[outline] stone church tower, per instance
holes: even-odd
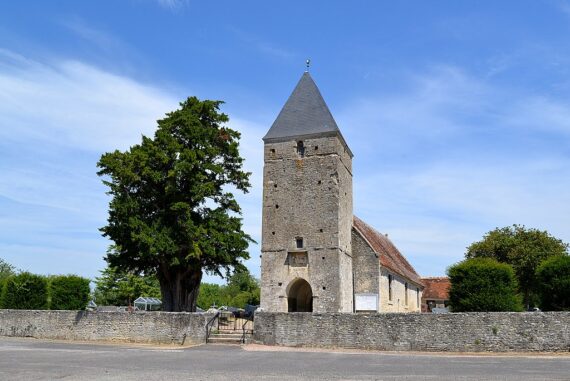
[[[264,161],[261,284],[261,306],[265,311],[284,312],[353,312],[353,272],[351,251],[351,235],[353,222],[352,187],[352,154],[310,73],[305,72],[273,124],[264,138]]]

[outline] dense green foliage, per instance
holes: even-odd
[[[108,305],[125,306],[132,305],[135,299],[141,296],[161,298],[160,287],[156,276],[152,275],[138,275],[110,267],[100,272],[101,276],[95,279],[94,299],[96,304],[101,305]]]
[[[48,292],[47,281],[45,277],[25,272],[11,276],[6,279],[1,299],[1,303],[2,308],[11,309],[19,309],[42,310],[48,308]]]
[[[544,261],[537,270],[537,278],[539,286],[539,291],[541,304],[541,308],[546,311],[570,311],[570,256],[557,256]]]
[[[201,284],[197,305],[203,309],[207,309],[212,306],[223,306],[221,305],[244,308],[246,304],[259,305],[260,290],[258,281],[246,270],[241,270],[232,275],[228,280],[227,285],[221,285],[205,283]]]
[[[521,293],[523,294],[524,302],[527,307],[538,304],[538,290],[539,286],[535,274],[538,267],[545,259],[555,256],[566,255],[568,251],[568,245],[560,240],[551,236],[548,232],[535,229],[529,229],[519,225],[513,225],[512,227],[498,228],[486,234],[481,241],[474,243],[467,248],[466,258],[493,258],[500,262],[509,264],[514,268],[518,281]]]
[[[50,299],[49,306],[50,310],[84,310],[86,307],[89,300],[90,289],[89,285],[91,280],[74,275],[72,275],[50,277],[49,282],[48,291]]]
[[[490,258],[477,258],[465,260],[448,268],[448,274],[451,284],[449,295],[450,305],[453,312],[483,311],[522,311],[522,306],[520,298],[517,294],[517,283],[514,271],[510,265],[498,262]]]
[[[109,252],[106,258],[110,266],[134,273],[154,273],[159,280],[164,310],[169,311],[194,311],[203,272],[222,275],[242,266],[241,261],[248,258],[247,248],[251,238],[242,231],[241,210],[230,188],[246,192],[250,186],[249,174],[242,170],[243,159],[238,153],[240,133],[224,126],[230,118],[219,111],[221,101],[201,101],[192,96],[180,104],[181,108],[167,114],[166,118],[158,121],[158,128],[153,138],[143,136],[141,144],[134,145],[126,152],[117,151],[104,154],[98,163],[99,175],[104,177],[104,184],[109,187],[108,194],[112,196],[109,208],[108,224],[100,230],[116,244],[116,250]]]
[[[2,296],[4,288],[5,282],[9,277],[16,274],[15,271],[15,267],[10,264],[6,262],[0,258],[0,308],[2,308]]]
[[[223,305],[227,305],[226,301],[224,286],[217,284],[206,283],[202,282],[200,286],[199,295],[197,301],[197,306],[205,310],[209,309],[209,308],[214,306],[218,307]]]
[[[6,262],[2,259],[0,257],[0,292],[1,290],[1,285],[3,284],[4,280],[10,276],[15,275],[16,273],[15,267],[10,264]]]

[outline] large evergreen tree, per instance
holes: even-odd
[[[110,265],[122,270],[156,274],[160,284],[164,311],[194,311],[203,271],[226,276],[232,269],[241,267],[241,261],[248,258],[247,245],[253,240],[242,231],[241,210],[232,193],[231,188],[246,192],[250,186],[248,173],[242,170],[243,159],[238,152],[240,133],[227,127],[228,116],[218,111],[222,101],[201,100],[191,97],[180,104],[181,108],[167,114],[166,118],[158,121],[158,128],[153,138],[143,136],[141,144],[135,145],[125,152],[116,151],[102,155],[98,166],[112,198],[110,202],[108,224],[102,228],[103,235],[114,241],[117,249],[108,253],[106,259]]]

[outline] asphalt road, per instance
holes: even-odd
[[[150,347],[102,344],[80,344],[68,342],[53,342],[28,339],[0,338],[0,380],[53,380],[57,379],[80,380],[90,379],[101,380],[322,380],[546,380],[570,380],[570,356],[482,356],[384,353],[312,352],[267,349],[250,347],[245,349],[235,346],[206,345],[190,348],[164,347]]]

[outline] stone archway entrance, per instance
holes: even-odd
[[[287,296],[288,302],[288,312],[312,312],[313,307],[312,302],[312,290],[310,284],[304,279],[299,278],[293,281],[292,281],[288,288]]]

